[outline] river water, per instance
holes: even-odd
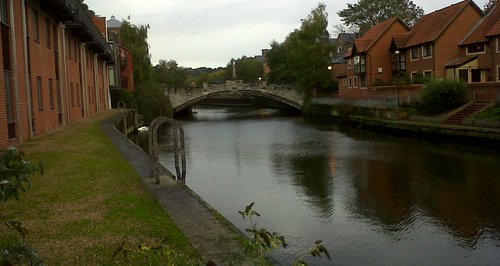
[[[299,116],[290,116],[271,109],[219,108],[199,108],[197,113],[182,119],[186,140],[187,177],[186,184],[207,202],[241,230],[249,227],[249,220],[243,220],[238,212],[251,202],[255,202],[254,208],[262,215],[254,219],[258,226],[284,235],[290,247],[274,252],[274,256],[282,265],[291,265],[295,259],[303,256],[312,265],[500,265],[500,149],[475,148],[471,145],[441,143],[394,137],[348,127],[308,122]],[[307,256],[309,249],[319,238],[331,253],[332,261]],[[163,164],[173,170],[170,157],[162,156]]]

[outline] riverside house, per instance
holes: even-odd
[[[0,0],[0,25],[1,29],[0,66],[0,149],[15,145],[34,137],[45,134],[58,127],[96,114],[110,108],[108,67],[113,63],[112,51],[101,31],[96,27],[87,12],[78,0],[44,0],[22,1]]]
[[[392,18],[376,25],[360,38],[356,40],[346,57],[346,72],[334,74],[342,80],[339,87],[339,97],[350,99],[375,99],[384,100],[401,93],[408,99],[417,95],[420,86],[401,85],[393,86],[384,86],[404,76],[408,77],[411,82],[417,83],[424,78],[449,78],[468,82],[470,91],[483,91],[487,90],[488,100],[498,99],[496,88],[500,79],[500,34],[499,9],[495,6],[485,15],[479,7],[471,0],[465,0],[425,15],[409,29],[400,19]]]

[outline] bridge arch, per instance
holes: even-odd
[[[177,113],[204,100],[214,96],[233,93],[243,93],[250,96],[258,96],[274,100],[280,102],[296,109],[302,111],[304,102],[301,94],[295,89],[290,87],[274,85],[272,86],[268,86],[264,84],[256,84],[227,83],[216,85],[206,86],[202,89],[191,88],[189,89],[177,89],[172,92],[169,91],[168,95],[172,103],[174,113]]]

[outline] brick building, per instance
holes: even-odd
[[[354,99],[399,98],[402,91],[407,99],[418,94],[419,86],[379,86],[396,82],[405,75],[412,82],[422,78],[447,78],[464,81],[470,84],[468,89],[476,91],[480,87],[489,92],[480,92],[487,95],[488,100],[495,99],[494,93],[500,79],[500,10],[495,4],[486,16],[482,11],[472,0],[465,0],[428,14],[419,19],[412,28],[408,28],[403,22],[396,18],[392,18],[376,25],[367,31],[365,35],[356,40],[345,56],[346,62],[335,73],[340,80],[339,97]]]
[[[110,47],[90,17],[77,0],[40,0],[26,1],[0,0],[0,25],[1,29],[0,66],[0,142],[0,148],[4,148],[46,133],[58,127],[93,115],[110,108],[109,99],[109,78],[108,67],[113,61]]]
[[[365,89],[381,82],[386,82],[392,80],[392,55],[389,49],[394,35],[406,33],[409,29],[399,18],[394,17],[376,25],[370,29],[360,38],[354,40],[354,45],[345,55],[346,64],[345,73],[339,77],[340,81],[339,86],[339,96],[344,97],[351,95],[356,95],[356,91]]]

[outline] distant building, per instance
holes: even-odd
[[[108,40],[114,51],[114,56],[116,64],[114,66],[110,66],[109,70],[110,80],[110,87],[113,89],[123,89],[127,91],[133,91],[134,89],[133,62],[133,58],[132,54],[123,44],[120,38],[120,31],[122,23],[113,16],[107,21],[107,31]]]

